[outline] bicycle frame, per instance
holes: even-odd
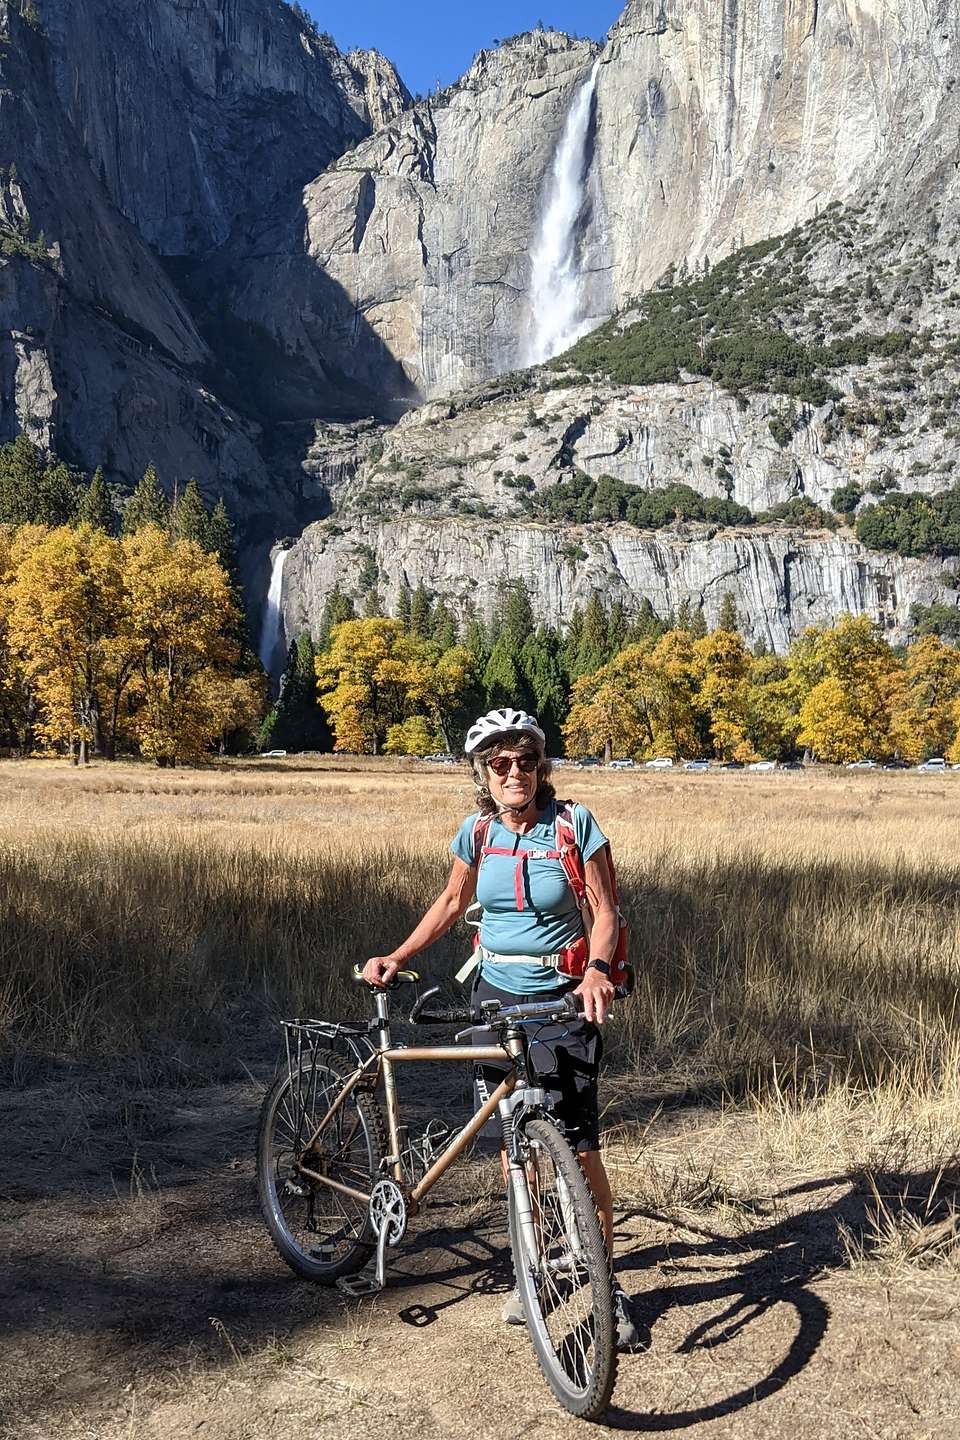
[[[420,1203],[497,1111],[500,1105],[517,1087],[524,1064],[522,1039],[519,1033],[507,1037],[504,1045],[393,1046],[390,1030],[388,996],[382,991],[375,994],[380,1038],[368,1058],[361,1062],[334,1099],[303,1148],[304,1154],[309,1151],[357,1085],[365,1082],[375,1088],[382,1074],[391,1154],[384,1158],[396,1183],[404,1185],[401,1157],[399,1113],[394,1066],[427,1061],[456,1062],[513,1061],[505,1078],[450,1142],[408,1194],[409,1211],[415,1214]],[[366,1203],[371,1200],[369,1194],[323,1175],[302,1162],[297,1162],[297,1170],[311,1181]]]

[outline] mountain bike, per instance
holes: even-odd
[[[552,1117],[546,1093],[528,1073],[525,1037],[539,1025],[573,1020],[578,1013],[572,997],[505,1006],[487,1001],[478,1013],[466,1008],[426,1008],[437,987],[418,997],[408,1017],[411,1024],[465,1025],[452,1045],[395,1044],[391,1036],[389,992],[420,980],[414,971],[401,971],[387,988],[370,987],[376,1013],[365,1023],[300,1019],[284,1021],[286,1065],[263,1103],[257,1145],[257,1181],[262,1212],[275,1249],[297,1275],[356,1296],[377,1293],[385,1284],[387,1249],[397,1247],[428,1194],[494,1115],[498,1115],[506,1157],[509,1241],[528,1333],[546,1383],[562,1406],[577,1417],[594,1420],[605,1411],[615,1384],[616,1356],[610,1263],[593,1198],[577,1158]],[[399,1066],[429,1062],[504,1063],[509,1062],[504,1078],[466,1124],[456,1132],[438,1119],[412,1140],[401,1122],[396,1073]]]

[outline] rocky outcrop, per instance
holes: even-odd
[[[891,641],[905,640],[911,603],[927,604],[942,595],[942,562],[874,554],[852,541],[834,537],[793,536],[782,531],[726,532],[714,536],[660,532],[649,534],[621,525],[602,527],[542,526],[500,521],[402,518],[386,521],[360,520],[345,535],[330,521],[310,526],[288,555],[284,572],[283,622],[288,641],[305,628],[317,629],[326,595],[337,584],[350,591],[371,553],[378,568],[381,599],[394,606],[401,586],[423,584],[461,610],[468,604],[489,615],[503,581],[522,577],[531,592],[536,616],[555,624],[563,622],[596,591],[632,611],[644,597],[662,617],[686,602],[703,608],[708,625],[716,622],[725,592],[733,595],[744,634],[782,652],[808,624],[833,621],[841,612],[866,613],[883,625]]]

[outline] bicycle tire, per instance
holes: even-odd
[[[580,1419],[596,1420],[606,1411],[615,1385],[617,1357],[611,1287],[611,1266],[592,1193],[570,1144],[551,1120],[539,1119],[528,1122],[524,1129],[527,1155],[526,1177],[519,1182],[529,1185],[531,1167],[536,1167],[540,1255],[528,1258],[516,1211],[515,1178],[512,1174],[509,1195],[510,1242],[516,1278],[531,1342],[546,1382],[563,1408]],[[568,1281],[564,1282],[558,1268],[565,1255]],[[549,1198],[550,1187],[556,1190],[556,1202]],[[550,1186],[550,1171],[560,1183]]]
[[[274,1247],[287,1265],[298,1275],[319,1284],[333,1284],[340,1277],[361,1271],[376,1247],[367,1206],[301,1175],[293,1163],[307,1155],[312,1167],[369,1194],[379,1177],[380,1160],[385,1151],[383,1121],[379,1106],[369,1092],[354,1089],[317,1140],[310,1156],[305,1144],[353,1069],[334,1051],[320,1050],[296,1072],[281,1075],[263,1101],[257,1139],[257,1185],[261,1211]]]

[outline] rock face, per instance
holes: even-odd
[[[0,10],[0,121],[4,138],[0,186],[0,442],[25,429],[35,441],[89,471],[102,463],[109,479],[132,483],[151,460],[168,486],[194,475],[211,500],[222,494],[247,530],[295,528],[302,498],[298,463],[278,472],[262,433],[264,415],[199,330],[209,316],[179,286],[197,259],[276,204],[371,129],[372,119],[394,116],[410,99],[392,67],[374,52],[356,52],[348,61],[278,0],[153,0],[146,6],[111,0],[45,0],[31,22],[16,3]],[[181,258],[176,276],[157,254]]]
[[[225,242],[236,224],[245,226],[296,191],[377,124],[396,115],[411,100],[392,66],[374,51],[343,58],[329,39],[316,33],[279,0],[156,0],[134,5],[125,0],[43,0],[42,21],[50,42],[53,78],[59,98],[110,198],[150,245],[164,255],[197,256]]]
[[[500,521],[399,518],[391,521],[359,520],[345,536],[325,522],[309,527],[287,557],[284,573],[283,623],[288,642],[305,627],[317,631],[326,594],[337,584],[349,591],[370,552],[380,572],[380,592],[390,608],[403,584],[423,584],[461,610],[467,602],[489,615],[503,581],[522,577],[531,592],[536,616],[560,624],[595,591],[632,609],[645,596],[663,617],[686,601],[703,608],[708,625],[716,622],[725,592],[732,593],[745,636],[781,651],[809,624],[833,621],[840,612],[866,613],[884,626],[891,642],[905,639],[911,603],[927,604],[941,595],[942,562],[877,555],[850,540],[791,536],[782,532],[726,532],[711,538],[662,533],[647,535],[620,524],[607,527],[536,526]]]
[[[421,103],[343,157],[304,189],[301,211],[265,231],[259,241],[265,261],[248,265],[231,298],[236,312],[274,334],[283,347],[323,370],[334,365],[365,386],[407,401],[418,392],[444,393],[520,364],[528,314],[529,248],[538,219],[544,182],[573,93],[589,71],[597,47],[559,34],[537,32],[480,55],[464,78],[444,93]],[[599,314],[609,307],[605,294],[593,304]]]

